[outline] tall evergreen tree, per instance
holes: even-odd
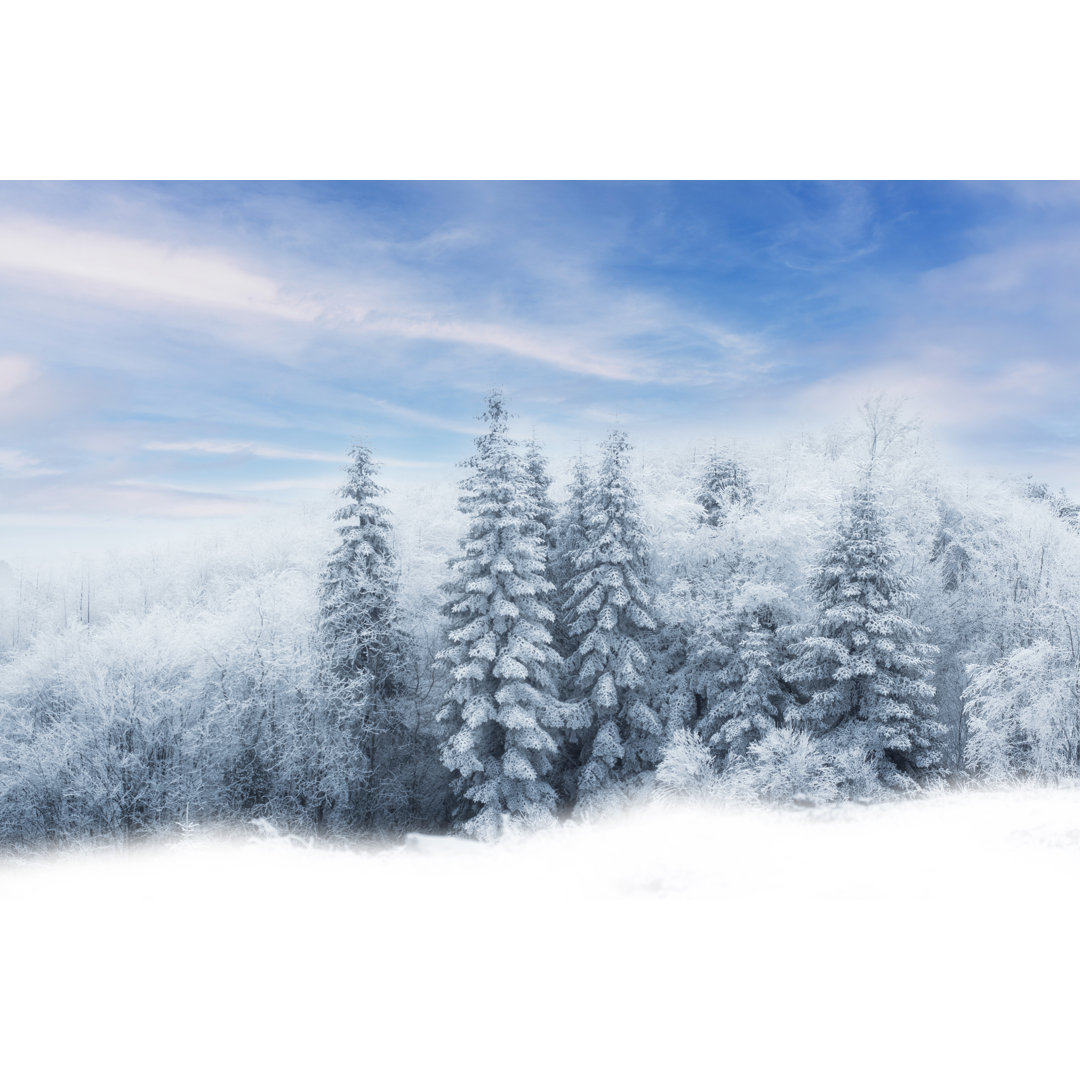
[[[753,492],[744,468],[735,458],[714,449],[707,459],[699,483],[695,498],[700,507],[700,519],[704,525],[720,526],[734,507],[750,505],[753,498]]]
[[[575,559],[584,546],[586,531],[586,517],[591,496],[591,480],[585,459],[579,456],[572,464],[570,484],[566,499],[556,515],[554,531],[554,549],[551,557],[550,574],[556,590],[555,644],[561,657],[568,657],[573,650],[568,627],[573,618],[568,612],[567,603],[570,597],[569,584],[576,574]]]
[[[337,732],[346,739],[348,800],[353,819],[378,819],[378,787],[389,782],[388,771],[393,769],[404,732],[396,731],[395,703],[402,692],[402,670],[407,644],[401,628],[398,604],[398,570],[389,515],[379,501],[386,491],[375,482],[376,470],[369,447],[357,444],[350,451],[345,483],[339,492],[345,503],[336,511],[338,541],[329,558],[320,581],[320,632],[332,687],[329,706],[338,723]]]
[[[568,726],[575,727],[573,761],[579,795],[590,795],[614,781],[628,779],[659,763],[663,738],[662,724],[648,703],[647,673],[650,667],[642,644],[643,635],[656,627],[646,586],[647,543],[628,469],[630,446],[626,433],[614,430],[603,445],[603,456],[595,484],[589,486],[583,514],[584,530],[579,546],[566,551],[573,572],[566,586],[567,630],[573,650],[565,665],[576,708],[568,712]]]
[[[586,517],[591,496],[591,480],[587,463],[580,455],[571,465],[571,478],[567,496],[555,518],[555,549],[552,565],[552,576],[557,588],[561,590],[576,572],[572,561],[583,547],[586,530]]]
[[[932,661],[938,649],[924,640],[926,631],[912,622],[903,612],[912,598],[907,580],[897,567],[898,559],[873,481],[870,468],[849,497],[833,540],[810,582],[819,610],[814,634],[795,646],[796,658],[785,667],[785,675],[803,691],[804,703],[791,711],[796,723],[841,749],[858,750],[876,769],[880,780],[900,786],[939,766],[941,727],[935,719]]]
[[[781,625],[791,605],[784,591],[773,584],[745,583],[730,601],[706,619],[691,639],[690,666],[694,674],[693,688],[707,703],[707,710],[697,724],[697,731],[719,755],[730,761],[745,757],[750,747],[780,726],[791,701],[791,691],[780,673],[787,656]]]
[[[320,627],[335,674],[362,690],[378,696],[393,690],[393,684],[398,675],[401,640],[397,606],[398,572],[389,514],[378,501],[386,492],[375,480],[376,470],[369,447],[357,445],[351,449],[346,482],[338,491],[345,502],[336,512],[338,542],[330,556],[320,582]]]
[[[534,438],[525,443],[524,459],[537,534],[542,540],[546,549],[546,556],[549,562],[555,545],[555,528],[556,516],[555,507],[549,493],[552,481],[548,471],[548,464],[541,447]]]
[[[482,838],[496,835],[507,818],[537,825],[552,818],[556,794],[547,779],[557,747],[550,730],[560,722],[553,678],[558,659],[551,645],[552,613],[543,598],[553,589],[546,575],[546,549],[538,533],[535,500],[529,471],[508,431],[508,416],[500,394],[491,393],[483,417],[489,430],[477,438],[459,505],[470,521],[459,555],[452,562],[453,578],[446,587],[447,644],[438,661],[451,678],[440,720],[449,732],[442,749],[443,764],[455,774],[455,790],[462,800],[460,825],[464,833]]]

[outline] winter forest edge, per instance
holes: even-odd
[[[554,478],[542,445],[519,438],[501,393],[490,394],[454,509],[442,488],[391,516],[372,446],[353,447],[332,529],[308,520],[235,543],[114,561],[76,583],[9,570],[0,584],[0,847],[14,851],[258,822],[319,836],[393,838],[412,830],[486,838],[642,801],[678,798],[804,806],[910,797],[958,785],[1062,781],[1080,768],[1080,543],[1073,504],[1034,479],[974,478],[939,465],[917,423],[883,400],[868,402],[846,431],[795,437],[767,450],[714,446],[688,454],[638,456],[627,432],[615,428]]]

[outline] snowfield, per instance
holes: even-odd
[[[1050,1076],[1075,1074],[1080,975],[1080,790],[1073,788],[940,796],[902,804],[775,812],[699,807],[652,807],[617,818],[508,838],[495,845],[414,836],[402,847],[375,852],[303,846],[287,838],[201,839],[124,854],[97,852],[0,864],[0,902],[6,933],[0,975],[3,1074],[8,1077],[359,1077]]]

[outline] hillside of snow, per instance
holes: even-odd
[[[959,794],[884,805],[780,812],[672,805],[484,844],[419,836],[388,850],[311,847],[282,836],[189,837],[176,845],[0,862],[0,905],[6,930],[0,981],[4,1076],[330,1077],[1053,1076],[1074,1071],[1076,983],[1080,946],[1074,927],[1080,891],[1080,789],[1059,788]]]

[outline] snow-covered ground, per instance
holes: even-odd
[[[545,1077],[1074,1076],[1080,1059],[1074,1035],[1080,995],[1080,789],[969,794],[825,813],[653,808],[600,823],[567,827],[490,846],[427,837],[381,853],[305,848],[285,839],[197,841],[127,855],[96,853],[0,865],[0,899],[5,943],[0,961],[0,1070],[5,1077]]]

